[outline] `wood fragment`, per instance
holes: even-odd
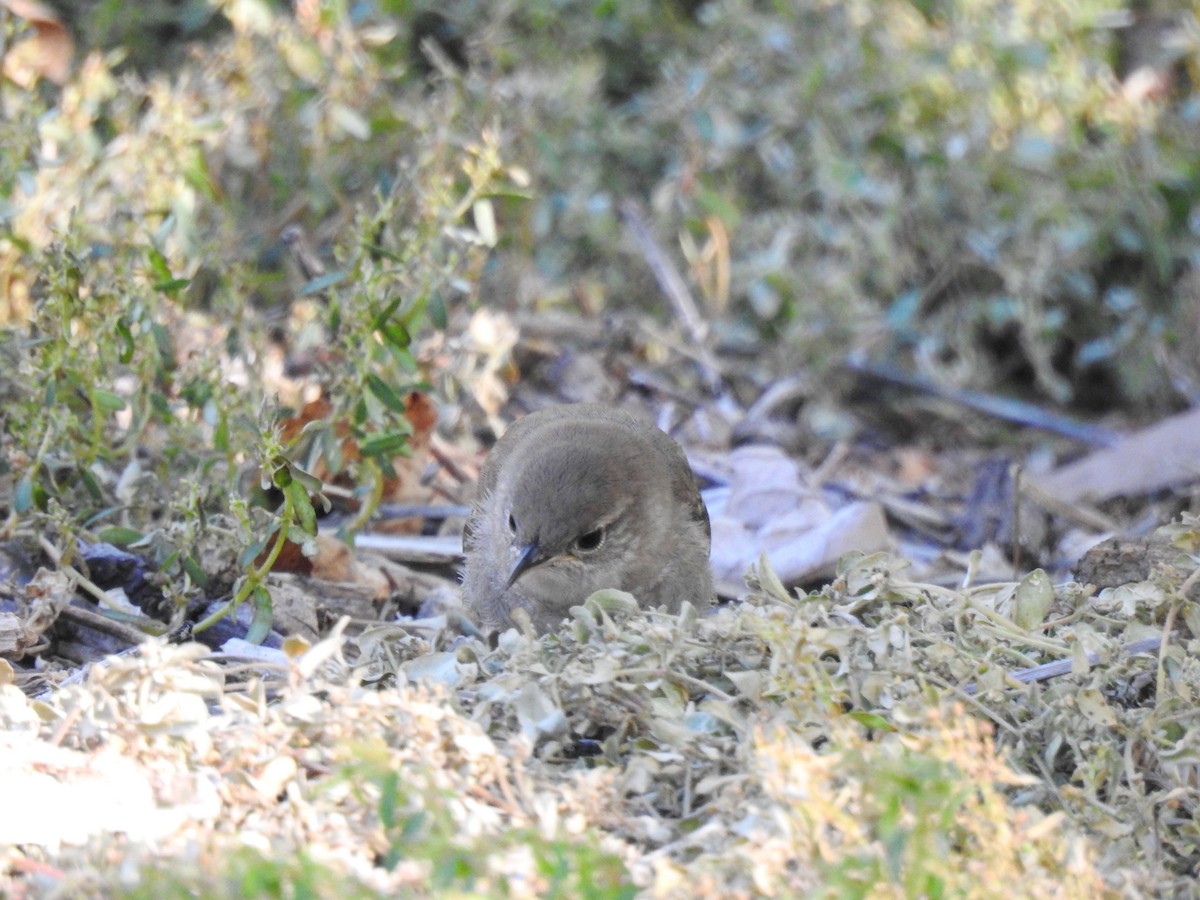
[[[461,540],[456,536],[438,536],[394,535],[367,532],[356,535],[355,545],[358,550],[374,550],[394,560],[421,563],[453,563],[462,557]]]
[[[1065,417],[1032,403],[980,392],[949,388],[905,372],[896,367],[874,364],[850,358],[845,365],[848,370],[858,375],[902,387],[967,407],[990,416],[1063,436],[1079,442],[1102,447],[1111,447],[1120,440],[1120,435],[1107,429]]]
[[[1113,445],[1060,468],[1037,482],[1047,492],[1068,503],[1083,501],[1099,502],[1119,496],[1139,496],[1183,484],[1193,483],[1200,479],[1200,408],[1170,417],[1122,438]]]
[[[1047,680],[1070,673],[1074,660],[1064,659],[1007,673],[1009,677],[1023,683],[1030,683]],[[1118,653],[1133,655],[1148,652],[1161,646],[1163,641],[1162,637],[1153,637],[1131,642],[1120,647]],[[1094,667],[1101,662],[1101,654],[1093,652],[1086,655],[1088,667]],[[963,689],[969,694],[975,694],[979,688],[973,682]]]

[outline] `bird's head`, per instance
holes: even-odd
[[[583,427],[570,442],[554,440],[533,447],[508,471],[498,487],[501,501],[497,506],[510,555],[507,588],[521,581],[522,592],[536,592],[545,603],[558,596],[563,607],[579,604],[590,592],[603,587],[624,587],[639,556],[651,552],[666,524],[669,477],[655,469],[657,460],[649,459],[634,438],[613,427]]]

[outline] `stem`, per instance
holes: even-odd
[[[966,601],[967,607],[993,624],[1000,632],[1025,644],[1045,650],[1058,653],[1065,653],[1069,648],[1065,642],[1033,634],[1020,628],[1010,620],[983,605],[972,597],[967,596]]]
[[[42,467],[44,459],[49,447],[52,432],[51,425],[47,423],[41,442],[30,466],[29,471],[31,480],[36,478],[36,474]],[[11,535],[18,522],[18,514],[10,503],[10,512],[5,522],[1,533],[7,536]]]
[[[99,405],[96,399],[95,387],[91,387],[88,391],[88,397],[91,410],[92,423],[91,432],[91,443],[87,454],[86,461],[89,466],[98,458],[103,437],[103,422]]]
[[[614,672],[614,679],[646,676],[654,678],[660,678],[709,693],[721,700],[728,702],[736,701],[735,697],[706,682],[678,672],[661,668],[644,667],[623,669]]]
[[[364,459],[364,469],[371,475],[371,488],[356,516],[346,525],[346,531],[351,534],[355,533],[368,522],[377,510],[383,496],[384,480],[378,465],[372,460]]]
[[[1176,601],[1170,607],[1164,623],[1158,654],[1156,670],[1156,702],[1162,703],[1167,685],[1167,676],[1165,664],[1170,635],[1181,603]]]
[[[289,492],[285,491],[285,503],[283,511],[278,519],[279,525],[276,539],[270,551],[261,566],[250,569],[234,597],[227,603],[194,626],[193,632],[201,632],[213,626],[241,604],[263,581],[273,567],[287,541],[288,526],[293,522],[294,508]]]

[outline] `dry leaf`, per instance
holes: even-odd
[[[3,75],[26,90],[34,86],[39,76],[61,85],[70,77],[74,53],[74,43],[69,31],[51,7],[36,0],[2,0],[4,6],[33,25],[34,35],[18,43],[4,55]]]

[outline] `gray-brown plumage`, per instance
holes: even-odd
[[[710,528],[707,512],[682,448],[668,435],[622,411],[599,404],[556,406],[528,415],[511,426],[491,452],[481,472],[477,499],[464,532],[465,565],[463,586],[467,610],[485,630],[509,627],[513,609],[525,608],[539,633],[554,627],[595,590],[612,587],[632,593],[643,607],[659,607],[675,613],[685,600],[702,609],[712,601],[713,585],[709,564]]]

